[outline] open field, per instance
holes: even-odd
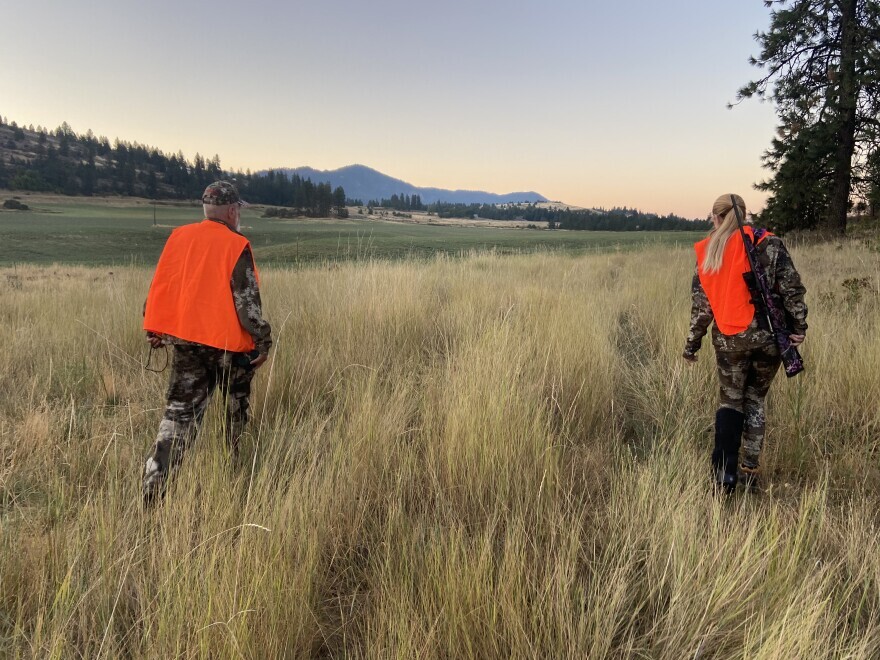
[[[523,255],[340,264],[338,268],[264,269],[264,300],[278,340],[271,362],[257,375],[252,424],[238,466],[225,457],[219,407],[211,407],[201,436],[160,509],[141,512],[138,477],[160,416],[166,377],[144,372],[139,312],[151,273],[147,268],[20,267],[0,269],[0,388],[0,656],[17,657],[716,658],[877,658],[880,654],[880,266],[877,253],[853,243],[794,249],[809,292],[811,328],[804,349],[809,372],[790,382],[776,381],[769,400],[765,493],[720,499],[707,489],[707,466],[716,393],[711,346],[692,369],[679,359],[687,323],[692,259],[688,250],[663,247],[616,253]]]
[[[430,257],[442,253],[455,255],[473,250],[494,250],[500,253],[514,253],[548,249],[577,252],[611,248],[626,249],[647,244],[688,244],[698,235],[681,232],[589,232],[547,231],[497,227],[498,223],[436,224],[359,219],[287,220],[261,218],[262,206],[244,210],[243,230],[254,246],[258,262],[290,265],[380,258]],[[31,263],[56,263],[95,265],[141,265],[155,263],[172,227],[201,219],[201,207],[184,203],[160,203],[155,206],[157,227],[153,227],[153,206],[146,200],[127,198],[78,198],[35,194],[19,196],[33,211],[0,211],[0,264]],[[12,198],[13,193],[2,193],[0,199]]]

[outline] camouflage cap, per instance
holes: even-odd
[[[207,186],[202,196],[202,203],[219,206],[234,204],[245,205],[247,204],[241,199],[238,191],[234,184],[228,181],[220,180],[222,181],[216,181]]]

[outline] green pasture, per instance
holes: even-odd
[[[457,254],[474,250],[494,250],[505,254],[550,249],[569,251],[625,249],[648,244],[685,244],[693,242],[701,234],[685,232],[581,232],[407,224],[365,219],[286,220],[261,218],[262,208],[250,208],[243,215],[243,231],[251,241],[260,262],[280,265],[356,259],[426,257],[440,253]],[[30,211],[0,211],[0,264],[29,263],[61,263],[95,265],[149,264],[155,262],[172,227],[201,219],[201,206],[183,203],[158,203],[155,207],[145,200],[113,200],[58,197],[31,199],[24,195],[21,201],[32,207]]]

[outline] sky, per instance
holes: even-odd
[[[21,124],[54,128],[66,120],[74,130],[151,145],[171,153],[219,155],[223,168],[256,170],[306,165],[325,170],[360,163],[420,186],[505,192],[534,190],[553,200],[586,207],[625,207],[704,218],[718,194],[741,193],[752,210],[760,210],[766,197],[752,186],[768,176],[760,161],[774,134],[775,118],[772,104],[750,99],[728,110],[738,88],[760,73],[747,60],[759,52],[753,34],[769,26],[769,12],[760,0],[583,0],[503,1],[339,0],[291,1],[99,0],[0,0],[4,26],[0,47],[0,114]]]

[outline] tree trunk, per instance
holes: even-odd
[[[837,146],[834,159],[834,170],[833,185],[828,214],[824,224],[825,231],[840,235],[845,234],[851,189],[852,167],[852,159],[855,147],[856,111],[858,92],[856,81],[856,33],[858,29],[856,18],[857,0],[840,0],[839,4],[841,12],[841,49],[839,79]]]

